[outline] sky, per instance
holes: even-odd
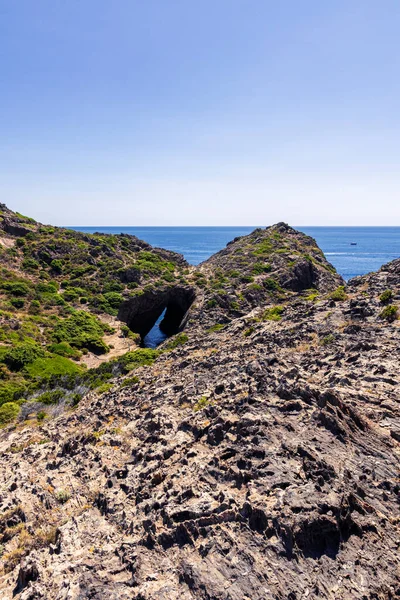
[[[400,2],[396,0],[301,0],[77,0],[0,0],[0,202],[39,221],[59,225],[143,225],[266,225],[282,220],[294,225],[400,225]]]

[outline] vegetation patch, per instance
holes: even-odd
[[[336,301],[340,301],[338,302],[345,301],[347,298],[347,294],[346,294],[344,286],[340,286],[329,295],[330,299]]]
[[[389,322],[394,322],[398,317],[398,307],[395,305],[387,305],[381,312],[379,316],[380,318]]]
[[[265,310],[262,315],[262,320],[267,321],[280,321],[284,312],[284,308],[282,306],[276,305],[278,306],[275,306]]]
[[[20,407],[17,403],[13,402],[5,402],[0,408],[0,427],[8,424],[15,420],[18,416],[20,412]]]
[[[382,304],[385,305],[389,304],[393,299],[394,295],[392,290],[388,289],[387,288],[379,297],[379,299]]]

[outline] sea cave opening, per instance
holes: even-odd
[[[161,291],[157,290],[147,291],[124,302],[120,307],[118,318],[126,323],[131,330],[141,336],[141,347],[155,348],[167,338],[183,330],[186,324],[189,310],[195,298],[195,291],[191,288],[178,287]]]

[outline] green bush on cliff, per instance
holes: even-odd
[[[16,346],[8,350],[4,357],[4,361],[9,368],[13,371],[18,371],[22,369],[39,358],[44,357],[45,353],[42,347],[33,342],[25,342],[16,345]]]
[[[18,298],[11,298],[10,300],[10,304],[15,308],[20,309],[24,308],[25,304],[25,300],[22,298],[16,297]]]
[[[331,293],[329,297],[333,300],[336,301],[343,301],[347,299],[347,295],[346,295],[344,286],[339,286],[338,288]]]
[[[398,307],[394,305],[389,305],[384,308],[380,314],[380,318],[389,322],[394,322],[398,317]]]
[[[379,296],[380,302],[385,305],[389,304],[393,298],[394,296],[393,291],[389,289],[387,289]]]
[[[47,391],[34,399],[36,400],[34,401],[39,402],[48,405],[55,404],[65,396],[65,392],[63,390],[57,389],[52,391]]]
[[[148,366],[152,365],[160,353],[158,350],[147,348],[143,349],[139,349],[127,353],[118,360],[122,365],[125,371],[128,372],[142,366]]]
[[[179,333],[170,341],[165,345],[165,350],[170,350],[174,349],[179,346],[183,345],[187,342],[189,338],[188,338],[187,334],[183,333]]]
[[[280,321],[281,320],[284,309],[282,306],[275,306],[268,309],[266,309],[262,315],[262,320],[276,321]]]
[[[271,271],[271,265],[267,263],[256,262],[253,266],[252,270],[253,274],[258,275]]]
[[[30,292],[30,288],[26,283],[17,281],[15,282],[7,282],[3,283],[1,287],[9,294],[15,297],[22,297],[27,296]]]
[[[20,412],[20,407],[17,403],[11,402],[7,402],[0,407],[0,426],[3,426],[15,420]]]
[[[27,365],[24,370],[27,375],[32,378],[40,378],[47,379],[52,376],[77,375],[83,372],[83,368],[74,363],[69,359],[62,356],[54,355],[44,358],[39,358]]]
[[[102,354],[108,352],[108,347],[105,343],[102,338],[105,332],[110,329],[106,325],[102,324],[98,318],[84,311],[74,311],[69,317],[61,321],[56,324],[52,333],[53,339],[57,342],[67,341],[71,346],[81,349],[86,348],[96,354]]]
[[[49,346],[48,350],[52,353],[61,356],[72,359],[77,360],[81,357],[81,352],[75,348],[72,348],[68,342],[61,342],[59,343],[55,343]]]
[[[4,403],[11,402],[20,398],[24,395],[26,388],[24,384],[11,382],[0,382],[0,405],[1,407]]]

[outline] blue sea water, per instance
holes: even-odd
[[[361,275],[378,269],[384,264],[400,256],[400,227],[298,227],[298,229],[315,238],[319,246],[340,274],[347,280],[357,275]],[[137,236],[154,246],[165,248],[183,254],[187,261],[195,266],[225,247],[227,243],[236,237],[249,234],[255,227],[122,227],[72,227],[76,230],[89,233],[99,232],[115,234],[120,233],[125,233]]]

